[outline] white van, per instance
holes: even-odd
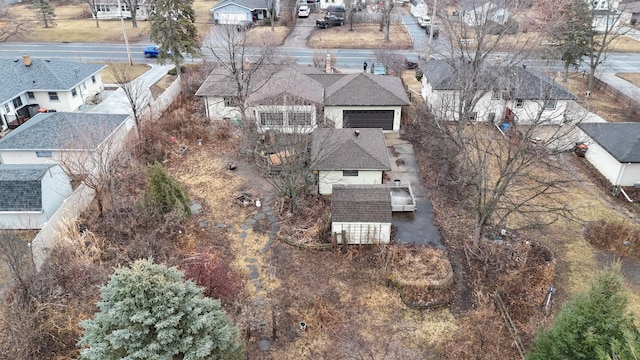
[[[303,18],[309,17],[310,13],[310,9],[309,6],[305,5],[301,5],[298,11],[298,17]]]

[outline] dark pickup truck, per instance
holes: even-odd
[[[344,19],[340,17],[338,17],[334,15],[328,15],[324,17],[324,18],[316,20],[316,26],[320,28],[327,28],[333,26],[339,26],[343,25],[344,21]]]

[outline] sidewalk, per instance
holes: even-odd
[[[603,82],[607,84],[607,86],[613,88],[617,90],[631,99],[635,100],[636,102],[640,101],[640,88],[629,82],[619,77],[614,73],[604,73],[596,76],[596,78]]]

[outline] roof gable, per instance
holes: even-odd
[[[315,163],[315,170],[337,171],[342,170],[390,170],[390,164],[383,132],[383,129],[376,129],[372,128],[360,129],[349,128],[345,129],[335,129],[323,128],[314,130],[312,136],[312,158]],[[355,134],[359,132],[359,136]]]
[[[0,150],[9,151],[40,150],[94,150],[104,141],[119,127],[126,121],[129,115],[113,114],[73,113],[57,112],[51,113],[40,113],[35,116],[0,140]]]
[[[223,0],[217,5],[213,7],[214,11],[226,6],[233,4],[250,10],[261,9],[267,10],[270,6],[271,0],[266,1],[262,0]]]
[[[324,88],[321,83],[294,69],[289,68],[281,71],[256,85],[257,90],[249,96],[248,102],[256,102],[276,96],[286,94],[292,95],[298,98],[304,99],[314,103],[323,103]]]
[[[2,87],[0,87],[0,104],[10,100],[27,91],[69,91],[82,82],[106,68],[107,65],[69,62],[65,61],[31,58],[31,65],[26,67],[23,60],[0,59],[0,79],[2,79]]]
[[[42,187],[41,180],[49,169],[57,165],[53,164],[21,165],[6,165],[0,165],[0,211],[42,211]]]
[[[335,184],[332,189],[331,208],[331,216],[333,222],[349,222],[372,223],[391,223],[392,219],[392,212],[391,197],[389,187],[385,185],[339,185]]]
[[[409,100],[400,79],[396,77],[361,73],[346,75],[326,87],[324,104],[328,106],[404,106],[409,105]]]
[[[616,160],[622,163],[640,163],[640,123],[582,123],[577,125],[582,130],[597,143],[613,156]]]

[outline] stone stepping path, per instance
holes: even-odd
[[[257,339],[260,350],[269,351],[274,328],[272,308],[268,291],[263,281],[269,278],[268,272],[263,266],[264,255],[275,241],[278,228],[277,223],[278,218],[271,207],[271,198],[267,197],[262,200],[263,207],[257,209],[256,213],[249,217],[240,225],[240,229],[229,228],[228,231],[237,232],[241,242],[241,261],[245,263],[250,285],[255,289],[253,297],[250,301],[250,307],[247,318],[250,336]],[[265,218],[269,221],[271,231],[267,236],[254,232],[253,228],[256,223]]]

